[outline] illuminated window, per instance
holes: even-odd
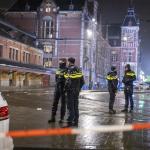
[[[23,52],[23,62],[25,63],[29,63],[30,61],[30,53],[28,52]]]
[[[46,10],[46,12],[51,12],[51,8],[49,7],[47,7]]]
[[[132,54],[133,53],[129,52],[129,62],[133,61],[132,60]]]
[[[51,21],[49,19],[48,21],[44,21],[44,33],[43,31],[44,35],[44,38],[51,38]]]
[[[116,62],[117,60],[117,54],[112,54],[112,62]]]
[[[28,62],[28,55],[30,54],[26,53],[26,62]]]
[[[44,52],[49,53],[53,52],[52,51],[52,45],[45,45],[44,48]]]
[[[14,48],[9,48],[9,59],[13,60],[18,61],[18,50]]]
[[[40,8],[41,13],[43,10],[43,8]]]
[[[51,67],[52,65],[52,60],[47,58],[45,58],[44,61],[44,67]]]

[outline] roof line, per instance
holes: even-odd
[[[10,25],[10,24],[5,22],[0,19],[0,24],[2,24],[13,29],[18,31],[32,38],[36,39],[36,36],[34,36],[24,31],[19,29],[14,26]]]

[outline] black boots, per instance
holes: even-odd
[[[49,121],[48,119],[48,123],[54,123],[55,122],[55,118],[53,116]]]
[[[48,123],[54,123],[56,121],[55,118],[56,117],[52,117],[49,121],[48,119]],[[59,120],[59,123],[63,123],[64,121],[63,117],[62,119]]]
[[[128,113],[128,109],[125,109],[121,110],[121,112],[126,113]]]
[[[124,109],[120,112],[127,113],[128,113],[128,109]],[[133,109],[130,109],[129,113],[133,113]]]
[[[109,114],[116,114],[116,111],[112,109],[110,109],[109,112]]]
[[[130,109],[129,113],[133,113],[133,109]]]
[[[64,122],[64,119],[60,119],[59,122],[60,124]]]

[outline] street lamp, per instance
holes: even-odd
[[[90,50],[90,57],[89,62],[90,60],[89,65],[89,89],[92,89],[92,80],[91,82],[92,78],[92,63],[91,65],[92,61],[92,55],[91,57],[92,53],[91,55],[92,50]],[[91,29],[87,29],[87,36],[89,40],[92,40],[93,34]]]

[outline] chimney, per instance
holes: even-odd
[[[74,10],[74,6],[72,2],[72,0],[71,1],[69,6],[69,10]]]
[[[25,11],[30,11],[30,6],[27,2],[25,6]]]

